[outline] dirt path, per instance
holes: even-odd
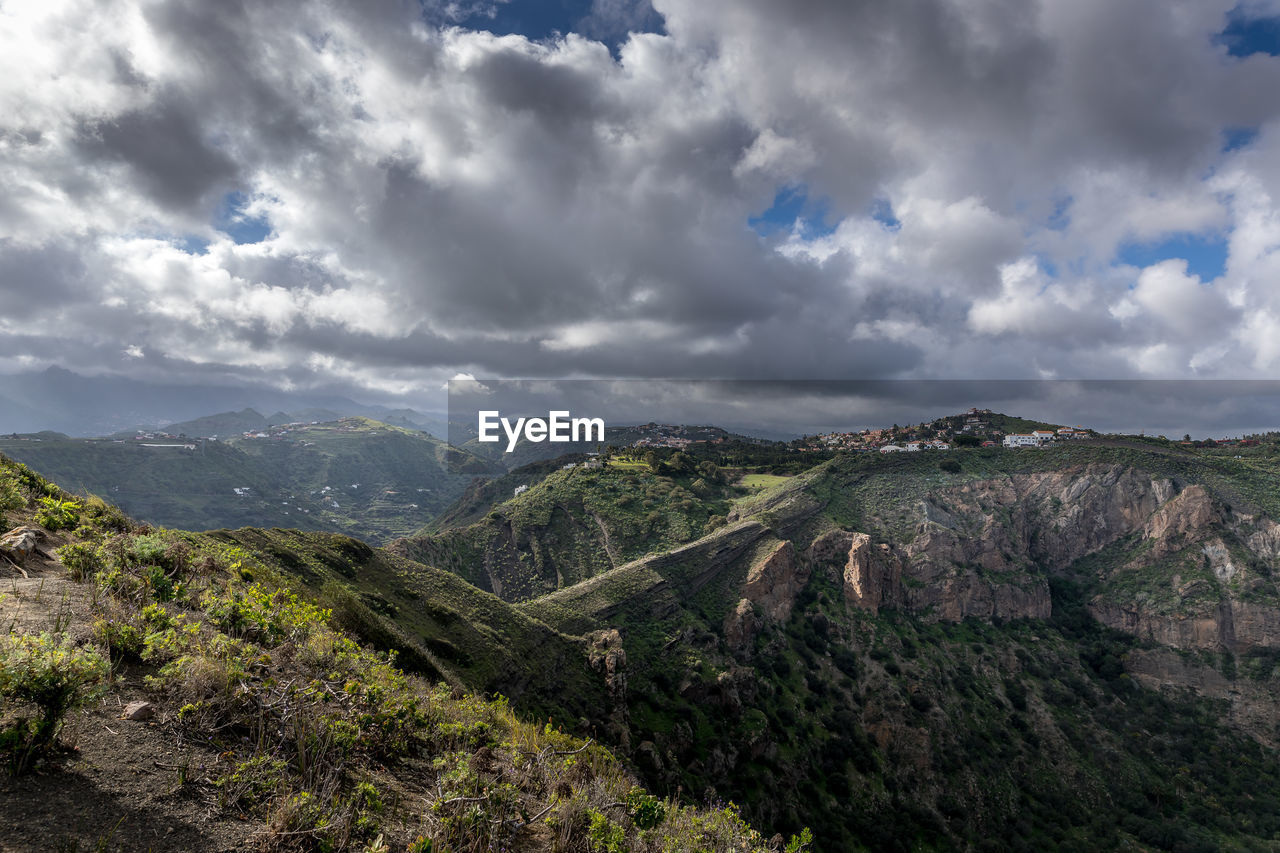
[[[63,751],[27,775],[13,779],[0,767],[0,853],[35,851],[243,851],[254,825],[216,812],[206,786],[182,785],[182,779],[203,780],[222,773],[217,752],[183,742],[171,721],[171,710],[157,704],[158,714],[148,722],[121,720],[121,711],[128,701],[150,699],[143,680],[149,669],[141,664],[116,670],[107,693],[98,703],[75,714],[63,729]],[[50,537],[42,555],[33,555],[23,566],[29,578],[12,569],[0,576],[0,629],[10,633],[51,633],[70,636],[77,643],[91,642],[94,610],[99,598],[93,583],[74,583],[51,551],[59,542]]]

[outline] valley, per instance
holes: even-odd
[[[255,522],[202,532],[150,533],[192,554],[221,554],[233,586],[271,579],[331,612],[331,625],[382,652],[395,652],[399,667],[453,690],[506,698],[514,712],[608,746],[655,795],[695,806],[733,802],[765,838],[800,839],[812,829],[814,850],[1081,849],[1272,850],[1280,834],[1277,690],[1280,686],[1280,491],[1280,445],[1272,438],[1229,450],[1137,437],[1112,437],[1029,450],[968,446],[944,453],[818,453],[728,442],[568,456],[461,483],[452,506],[379,547],[350,534]],[[290,466],[298,477],[339,477],[336,449],[323,468],[302,463],[326,438],[313,428],[295,444],[230,445],[259,466]],[[641,843],[644,829],[623,823],[625,837]],[[109,562],[110,537],[91,547]],[[386,429],[366,422],[356,432]]]
[[[0,437],[0,451],[76,491],[102,496],[137,518],[156,525],[195,530],[249,525],[349,532],[378,543],[416,530],[454,503],[473,477],[492,468],[419,431],[354,416],[328,422],[281,425],[216,440],[160,432],[113,439],[78,439],[51,432],[21,437]]]

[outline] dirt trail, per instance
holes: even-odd
[[[0,853],[23,851],[216,851],[245,850],[254,824],[216,813],[205,786],[183,785],[181,780],[217,777],[222,771],[218,753],[181,741],[168,709],[161,707],[155,718],[144,723],[121,719],[122,707],[132,700],[150,699],[143,680],[149,669],[141,664],[116,669],[105,697],[70,718],[61,736],[65,749],[31,773],[14,779],[0,767]],[[52,552],[61,541],[52,535],[42,546],[43,554],[33,555],[21,566],[30,577],[22,577],[13,567],[0,567],[0,629],[8,633],[52,633],[70,636],[76,643],[91,643],[94,609],[99,599],[93,584],[73,582]]]

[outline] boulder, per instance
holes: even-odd
[[[39,548],[40,543],[44,541],[47,534],[42,530],[32,527],[18,527],[7,532],[0,539],[0,553],[7,557],[20,566],[24,564],[27,558]]]
[[[152,703],[144,701],[134,701],[126,705],[122,714],[123,719],[134,721],[144,721],[149,720],[155,716],[155,707]]]

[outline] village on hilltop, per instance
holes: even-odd
[[[903,427],[898,426],[849,432],[826,433],[801,439],[800,449],[809,451],[836,450],[890,453],[936,450],[945,451],[957,447],[1042,448],[1058,442],[1086,439],[1097,435],[1094,431],[1082,426],[1068,426],[1038,429],[1026,429],[1027,422],[996,413],[989,409],[971,408],[962,414],[941,417],[930,422]]]

